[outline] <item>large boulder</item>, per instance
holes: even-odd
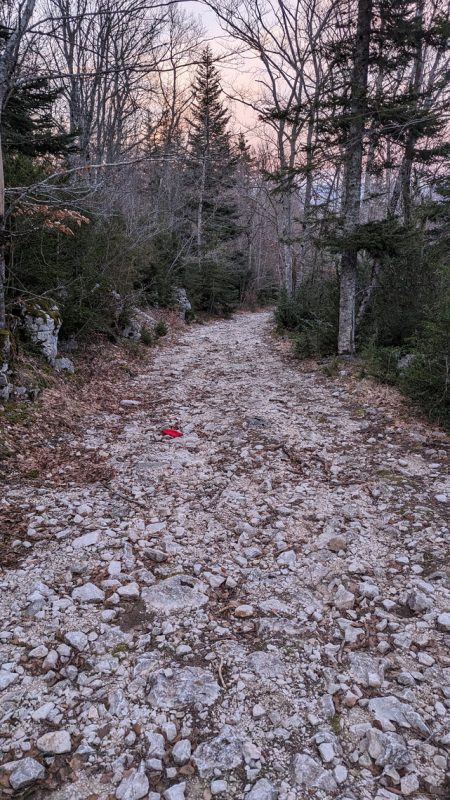
[[[143,331],[152,331],[156,323],[156,319],[147,312],[137,308],[133,308],[129,315],[126,323],[120,330],[121,337],[135,341],[141,341]]]
[[[186,315],[192,312],[192,306],[187,295],[186,289],[180,287],[174,288],[174,294],[176,303],[184,318],[186,318]]]
[[[46,359],[53,365],[57,357],[58,347],[58,337],[62,322],[60,313],[58,307],[50,301],[43,299],[37,301],[24,301],[21,305],[21,314],[25,329],[31,341],[39,350]]]
[[[73,374],[75,370],[74,364],[72,360],[66,357],[60,357],[55,359],[54,367],[57,372],[61,372],[65,371]]]

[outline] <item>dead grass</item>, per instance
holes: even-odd
[[[128,411],[120,406],[121,398],[137,399],[150,405],[155,401],[150,389],[146,396],[140,392],[138,397],[132,380],[143,372],[159,350],[173,345],[184,325],[175,311],[156,311],[154,316],[165,321],[169,330],[169,335],[159,340],[155,347],[140,346],[132,349],[122,344],[114,344],[100,337],[75,353],[76,373],[72,375],[56,374],[42,361],[25,356],[20,357],[19,370],[33,379],[34,384],[44,388],[35,402],[9,403],[0,414],[0,479],[11,485],[28,483],[37,487],[50,484],[61,486],[75,483],[83,485],[100,481],[107,482],[112,476],[112,469],[107,463],[107,457],[97,453],[93,459],[91,450],[78,449],[78,444],[92,417],[100,415],[122,415]]]

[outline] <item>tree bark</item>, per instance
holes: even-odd
[[[201,273],[203,252],[203,211],[206,177],[206,154],[204,154],[202,161],[202,167],[200,187],[197,214],[197,256],[199,273]]]
[[[308,241],[309,223],[309,218],[313,193],[313,184],[314,180],[313,165],[313,153],[314,149],[313,142],[313,138],[316,120],[316,110],[318,99],[318,95],[316,94],[313,107],[308,124],[306,144],[306,179],[303,209],[302,229],[299,259],[299,270],[297,276],[297,285],[300,285],[306,276],[305,262],[305,258]]]
[[[344,215],[343,234],[348,237],[357,230],[360,219],[364,125],[367,100],[368,67],[372,14],[372,0],[359,0],[355,48],[351,82],[350,119],[345,155],[345,178],[343,211]],[[340,297],[338,351],[340,355],[353,355],[355,351],[355,311],[357,262],[358,250],[354,245],[348,244],[342,255],[340,277]]]
[[[356,329],[358,329],[371,305],[376,291],[379,285],[381,270],[381,265],[379,261],[375,260],[373,263],[371,281],[367,288],[360,304],[356,318]]]
[[[3,156],[2,146],[1,125],[2,116],[0,107],[0,330],[6,330],[6,315],[5,292],[6,271],[5,254],[5,188],[4,179]],[[0,351],[0,360],[2,355]]]
[[[408,225],[411,220],[411,180],[417,134],[413,127],[409,129],[406,138],[404,152],[388,207],[388,216],[394,216],[401,196],[402,197],[404,222]],[[423,26],[424,0],[417,0],[415,17],[419,31],[414,59],[413,73],[410,86],[410,90],[416,99],[418,115],[423,114],[430,104],[430,98],[426,99],[421,109],[419,102],[420,94],[423,88],[423,68],[424,70],[422,39],[420,35]]]
[[[283,278],[284,289],[290,298],[293,294],[294,287],[293,284],[293,256],[292,233],[292,196],[289,189],[283,194],[282,201],[282,224],[281,228],[282,248]]]

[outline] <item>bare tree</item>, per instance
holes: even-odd
[[[359,0],[357,24],[354,49],[354,58],[351,78],[348,133],[345,150],[345,176],[343,200],[343,234],[349,238],[356,230],[360,222],[361,188],[363,161],[363,142],[366,112],[370,39],[372,20],[372,0]],[[338,351],[340,355],[353,354],[355,350],[355,314],[356,292],[356,273],[358,253],[356,246],[348,244],[342,255],[340,273],[340,298]]]
[[[259,80],[262,90],[259,98],[253,100],[253,106],[273,133],[278,162],[275,178],[277,190],[280,194],[279,233],[284,289],[291,295],[294,289],[296,243],[303,232],[296,227],[294,209],[298,208],[299,177],[305,176],[304,199],[302,212],[303,220],[307,218],[312,200],[314,151],[318,104],[324,85],[324,65],[320,60],[320,42],[332,28],[337,4],[320,0],[243,0],[239,2],[209,0],[208,5],[214,10],[226,30],[245,45],[259,60],[262,70]],[[303,264],[296,271],[301,273]]]
[[[62,87],[70,122],[70,131],[78,137],[79,152],[76,161],[82,166],[97,162],[116,160],[136,144],[142,134],[143,108],[149,106],[158,78],[157,67],[165,57],[167,45],[161,40],[169,11],[158,6],[154,13],[150,2],[143,7],[140,0],[99,0],[48,0],[47,14],[57,20],[57,34],[49,38],[48,46],[51,54],[51,69],[56,83]]]

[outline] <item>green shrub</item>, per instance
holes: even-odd
[[[399,361],[403,354],[401,348],[395,347],[384,347],[377,345],[375,337],[372,337],[363,349],[361,354],[364,362],[365,373],[382,381],[391,384],[395,384],[398,380],[400,372],[399,367]]]
[[[295,296],[290,298],[283,292],[280,296],[279,302],[275,313],[276,324],[279,331],[288,331],[293,333],[294,352],[301,358],[325,356],[335,354],[337,347],[338,317],[338,292],[337,281],[330,279],[324,279],[321,283],[317,281],[310,281],[301,285]]]
[[[242,284],[244,280],[244,273],[239,263],[239,259],[234,263],[229,260],[225,253],[222,260],[219,253],[209,257],[204,257],[200,266],[193,260],[186,260],[183,282],[193,306],[194,311],[201,311],[206,313],[229,317],[238,307],[240,300]]]
[[[128,354],[130,356],[139,360],[143,359],[144,352],[141,346],[141,342],[133,339],[127,339],[125,338],[121,340],[121,346]]]
[[[73,335],[80,339],[90,337],[94,331],[114,335],[119,321],[124,323],[130,301],[134,302],[135,294],[133,287],[136,271],[133,245],[128,236],[124,219],[118,214],[107,220],[91,215],[90,223],[79,228],[75,226],[72,237],[43,229],[36,223],[34,227],[27,218],[20,218],[15,222],[17,236],[14,242],[14,275],[18,288],[23,286],[33,295],[50,297],[57,303],[62,319],[61,339],[68,338]],[[117,302],[117,292],[122,299],[123,307]]]
[[[257,305],[261,306],[272,305],[277,301],[279,294],[279,288],[277,284],[272,279],[268,279],[266,284],[259,288],[256,293],[256,301]]]
[[[407,348],[385,347],[377,346],[374,339],[364,348],[362,355],[364,362],[364,374],[378,379],[385,383],[397,385],[403,393],[409,397],[433,420],[450,427],[450,316],[448,317],[426,322],[419,333],[407,342]],[[402,356],[409,355],[409,363],[402,368],[401,364]]]
[[[182,277],[180,276],[181,268],[177,261],[182,244],[177,232],[168,229],[155,234],[148,242],[144,242],[138,252],[138,276],[135,286],[144,291],[150,305],[155,305],[161,307],[166,307],[171,305],[173,301],[173,288],[182,282]]]
[[[339,373],[339,360],[337,357],[333,357],[333,358],[329,360],[324,364],[323,364],[321,368],[321,372],[327,377],[331,378],[336,377]]]
[[[146,346],[151,346],[155,343],[155,338],[154,334],[150,329],[145,326],[143,326],[141,330],[140,337],[140,342]]]
[[[155,326],[154,327],[154,335],[156,338],[160,338],[166,336],[168,332],[168,328],[166,322],[163,320],[159,320]]]
[[[293,351],[296,356],[300,359],[304,359],[312,357],[313,354],[309,339],[305,331],[300,331],[299,333],[295,333],[292,338],[293,344]]]
[[[414,349],[414,355],[410,365],[400,374],[399,385],[402,391],[425,410],[429,418],[450,428],[450,312],[447,316],[433,321],[427,321],[420,332],[413,341]]]
[[[300,326],[299,308],[299,304],[297,301],[297,296],[293,297],[289,297],[287,293],[283,290],[280,294],[278,304],[275,311],[275,321],[279,332],[296,330]]]

